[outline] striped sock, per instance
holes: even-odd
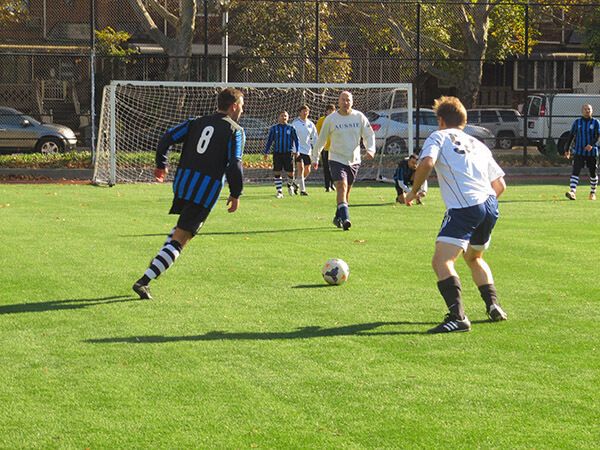
[[[176,227],[173,227],[172,229],[167,236],[167,237],[163,245],[164,246],[172,241],[172,238],[174,233],[176,229]]]
[[[282,191],[282,178],[280,177],[274,177],[274,182],[276,189],[278,192]]]
[[[182,247],[178,241],[172,240],[162,248],[152,261],[149,267],[144,274],[146,276],[151,280],[156,278],[167,270],[175,261],[181,253]]]
[[[571,175],[570,180],[570,190],[575,193],[579,182],[579,176],[573,175]]]
[[[591,194],[595,194],[598,183],[598,176],[595,177],[591,178],[590,177],[591,189]]]

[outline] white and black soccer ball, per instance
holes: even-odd
[[[350,273],[349,267],[347,263],[341,259],[335,258],[328,260],[325,264],[322,269],[322,274],[323,278],[328,284],[333,285],[340,285],[344,283],[348,278]]]

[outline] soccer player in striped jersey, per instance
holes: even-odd
[[[365,144],[368,158],[373,159],[375,154],[375,138],[373,130],[366,116],[361,112],[352,108],[353,104],[353,95],[347,91],[342,91],[338,100],[338,111],[332,113],[325,118],[317,142],[312,153],[313,169],[318,169],[319,154],[324,147],[328,139],[330,139],[329,162],[331,175],[336,187],[337,207],[333,221],[334,225],[346,231],[351,227],[349,211],[349,197],[351,189],[361,163],[361,138]]]
[[[183,143],[179,165],[175,173],[173,185],[174,198],[169,213],[179,215],[176,226],[169,234],[165,243],[141,278],[134,283],[133,290],[143,299],[151,299],[149,283],[170,268],[176,260],[185,246],[199,231],[219,197],[225,174],[229,185],[230,193],[227,203],[229,213],[237,211],[243,187],[242,164],[242,156],[245,140],[244,130],[236,123],[243,111],[244,99],[241,91],[231,88],[225,88],[219,93],[217,101],[218,112],[210,115],[190,119],[167,130],[159,142],[156,153],[155,179],[159,182],[163,182],[167,173],[168,154],[172,144]]]
[[[293,120],[291,125],[294,127],[299,142],[298,153],[296,157],[296,177],[300,182],[300,195],[308,196],[305,182],[311,170],[311,160],[310,156],[312,149],[316,143],[317,137],[317,132],[315,124],[308,118],[311,109],[306,105],[302,105],[298,112],[298,117]]]
[[[579,181],[579,176],[583,167],[588,166],[591,188],[589,196],[589,200],[596,200],[596,190],[598,182],[597,168],[598,150],[599,152],[598,143],[600,136],[600,121],[592,117],[593,110],[591,104],[585,104],[582,108],[582,117],[575,120],[572,126],[565,155],[566,159],[571,157],[571,145],[574,138],[573,155],[573,164],[572,173],[570,179],[570,190],[566,193],[566,197],[571,200],[576,200],[576,192]]]
[[[397,193],[396,202],[404,204],[404,195],[410,191],[414,180],[414,174],[418,164],[419,155],[415,153],[399,162],[393,177],[396,190]],[[416,200],[417,204],[422,204],[421,198],[425,197],[428,189],[427,182],[426,180],[421,187],[419,194]]]
[[[287,182],[288,192],[290,196],[295,195],[298,188],[293,181],[294,177],[294,159],[299,147],[299,141],[294,127],[288,124],[289,116],[288,111],[281,111],[278,116],[278,123],[270,128],[264,153],[264,159],[267,160],[272,146],[273,148],[273,160],[274,182],[276,189],[276,198],[283,198],[282,187],[283,183],[282,179],[283,171],[287,172]]]
[[[455,265],[456,259],[462,254],[485,303],[488,316],[493,321],[506,320],[507,316],[498,303],[496,290],[491,270],[483,258],[484,250],[488,248],[492,231],[499,216],[497,198],[505,191],[504,173],[494,160],[489,149],[482,143],[463,132],[467,117],[466,111],[460,100],[454,97],[442,97],[434,102],[439,129],[430,135],[425,142],[420,155],[420,161],[416,170],[412,190],[405,195],[405,202],[409,207],[418,196],[419,190],[435,166],[435,168],[443,199],[447,209],[437,238],[432,264],[438,280],[437,286],[449,310],[444,321],[428,332],[439,333],[470,331],[471,324],[465,313],[461,297],[462,287]]]

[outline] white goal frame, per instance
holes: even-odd
[[[142,177],[142,169],[133,177],[125,178],[118,172],[118,154],[117,143],[119,126],[116,121],[118,104],[117,95],[118,90],[123,87],[176,88],[220,89],[230,87],[241,89],[271,89],[316,91],[335,90],[347,90],[351,92],[358,90],[370,90],[377,91],[388,90],[392,93],[388,108],[380,108],[379,110],[389,109],[388,118],[390,117],[398,91],[405,91],[408,117],[407,137],[406,141],[408,153],[414,148],[413,115],[413,88],[411,83],[384,83],[380,84],[352,83],[282,83],[204,82],[150,81],[114,80],[104,88],[97,140],[96,151],[93,157],[94,167],[93,182],[97,184],[107,184],[113,187],[117,182],[140,181],[152,181],[146,169]],[[387,139],[384,139],[383,146],[378,146],[378,153],[376,157],[377,167],[375,171],[363,171],[363,179],[375,179],[385,181],[386,177],[382,170],[383,160],[386,153]],[[387,137],[387,127],[391,121],[387,120],[383,134]],[[317,111],[317,115],[310,118],[315,121],[322,111]],[[295,111],[289,111],[292,118]],[[358,107],[363,113],[367,112]]]

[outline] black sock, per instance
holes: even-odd
[[[452,276],[437,283],[438,288],[447,305],[449,312],[455,317],[461,320],[465,318],[464,309],[461,298],[461,283],[459,277]]]
[[[136,284],[147,285],[149,284],[151,280],[148,276],[144,274],[141,278],[136,281]]]
[[[484,301],[488,310],[492,304],[498,304],[497,299],[497,293],[494,284],[487,284],[478,287],[482,298]]]

